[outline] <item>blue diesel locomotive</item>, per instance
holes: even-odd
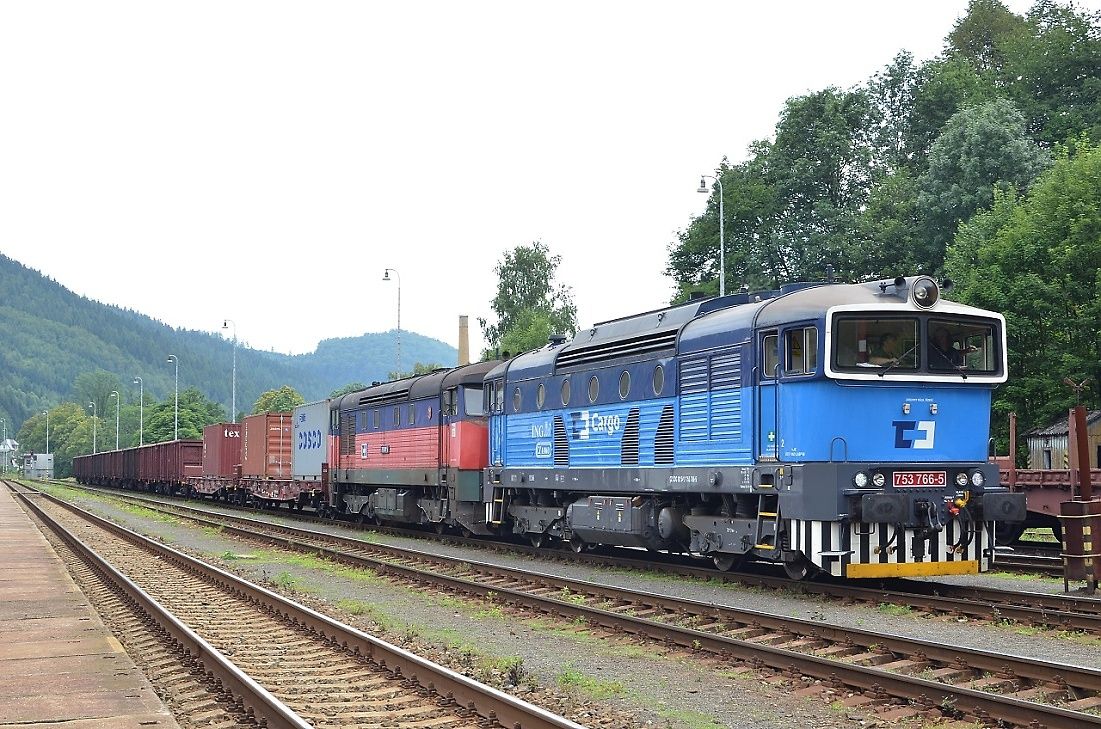
[[[782,562],[794,578],[818,571],[850,578],[976,573],[990,566],[996,525],[1025,518],[1024,498],[1000,486],[996,467],[987,462],[991,394],[1007,377],[1005,322],[999,314],[943,300],[937,282],[925,276],[852,284],[792,284],[778,290],[728,295],[607,322],[499,364],[484,377],[489,420],[489,462],[482,491],[488,529],[527,536],[536,545],[549,538],[565,540],[577,551],[598,543],[688,552],[711,557],[720,569],[729,569],[747,556]]]

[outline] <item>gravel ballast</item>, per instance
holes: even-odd
[[[756,727],[875,726],[883,723],[871,714],[844,707],[841,695],[828,700],[796,697],[790,688],[763,678],[745,667],[705,659],[676,650],[611,638],[563,621],[536,617],[486,601],[471,601],[407,587],[376,576],[327,564],[314,558],[252,546],[209,529],[200,529],[82,494],[74,498],[89,509],[223,565],[249,579],[270,585],[381,638],[438,654],[431,657],[541,704],[540,697],[568,695],[573,720],[599,726]],[[895,606],[843,605],[835,600],[735,585],[529,558],[493,551],[373,534],[371,540],[478,561],[530,569],[562,576],[793,617],[952,644],[1004,650],[1040,659],[1101,667],[1094,638],[1058,636],[1056,631],[979,623],[956,618],[923,616]],[[362,537],[362,533],[341,526],[298,523],[305,528]],[[980,576],[982,580],[1005,587],[1005,580]],[[1037,580],[1027,580],[1026,589],[1036,590]],[[272,519],[294,524],[293,517]]]

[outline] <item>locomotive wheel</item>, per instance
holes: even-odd
[[[713,562],[716,568],[720,571],[726,572],[731,570],[743,560],[741,555],[720,554],[713,557]]]
[[[806,558],[800,555],[793,561],[783,563],[786,574],[792,581],[799,581],[807,578],[812,573],[812,565]]]
[[[435,523],[434,528],[436,535],[443,535],[446,530],[446,522],[441,521]]]
[[[1020,524],[998,524],[996,528],[996,544],[999,546],[1007,546],[1019,540],[1023,534],[1026,526],[1022,523]]]

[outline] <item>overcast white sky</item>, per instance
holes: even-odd
[[[294,353],[311,352],[319,340],[395,327],[397,286],[380,280],[386,266],[401,272],[401,327],[456,344],[458,314],[470,314],[475,352],[482,346],[474,318],[487,315],[496,282],[492,269],[506,249],[540,239],[563,258],[558,278],[572,286],[582,325],[665,305],[673,289],[663,273],[668,245],[707,201],[695,188],[724,156],[740,161],[750,141],[770,135],[784,99],[828,86],[848,87],[862,82],[905,48],[922,60],[937,54],[967,0],[741,3],[547,2],[52,2],[27,0],[0,3],[0,251],[84,296],[141,312],[174,326],[219,332],[224,317],[234,319],[240,340],[256,348]],[[1010,2],[1022,14],[1030,3]]]

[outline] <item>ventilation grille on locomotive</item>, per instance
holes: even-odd
[[[639,446],[640,416],[639,407],[630,409],[624,429],[621,444],[621,465],[639,465]]]
[[[340,417],[340,455],[350,455],[354,454],[356,429],[355,426],[355,413],[342,413]]]
[[[360,405],[384,404],[406,400],[410,390],[409,386],[395,390],[389,390],[385,392],[377,394],[369,394],[359,398],[358,403]]]
[[[597,343],[563,352],[556,361],[556,368],[564,368],[595,365],[599,363],[645,354],[652,354],[665,350],[671,350],[675,345],[677,334],[676,328],[664,331],[655,332],[625,339]]]
[[[569,443],[563,417],[555,415],[554,419],[553,432],[553,458],[555,466],[569,466]]]
[[[662,411],[655,439],[655,464],[663,465],[674,463],[674,411],[672,405],[666,405]]]

